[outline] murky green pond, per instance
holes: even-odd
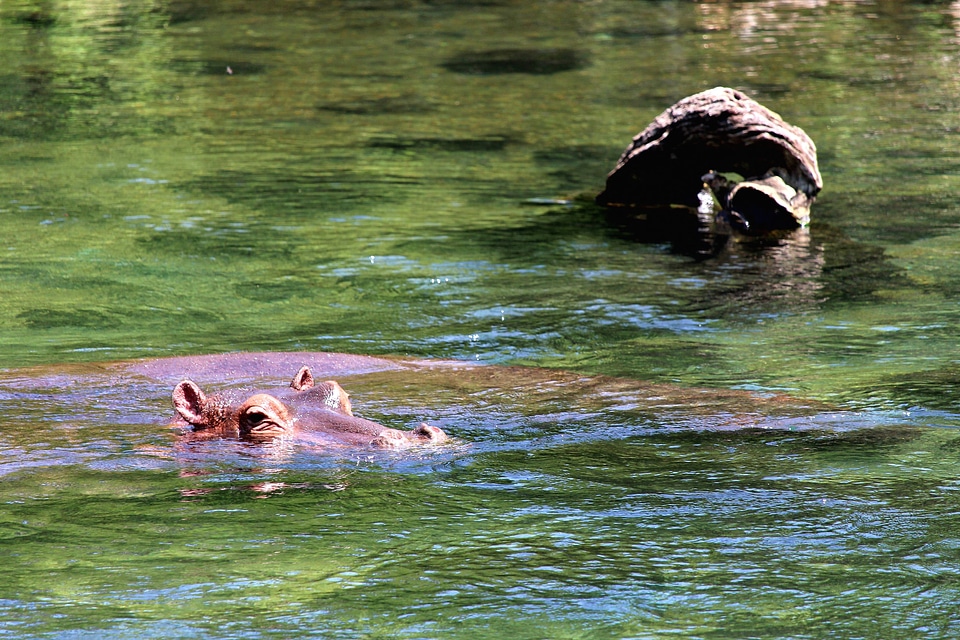
[[[732,2],[365,0],[334,2],[13,0],[0,6],[0,636],[23,638],[257,638],[264,637],[541,638],[960,637],[960,334],[960,4],[947,2],[826,1]],[[678,238],[656,237],[589,204],[629,139],[676,99],[720,84],[741,89],[807,132],[816,141],[825,184],[808,229],[772,244],[730,243],[702,256]],[[359,413],[403,429],[427,419],[457,438],[454,445],[402,454],[177,446],[169,430],[171,384],[91,363],[237,351],[332,351],[473,363],[446,370],[412,368],[341,375]]]

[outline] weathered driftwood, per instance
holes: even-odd
[[[759,179],[736,182],[714,172],[702,176],[702,182],[710,188],[722,209],[720,218],[740,233],[759,234],[805,226],[809,220],[809,207],[812,200],[804,192],[798,191],[786,183],[775,169]]]
[[[681,205],[696,207],[706,174],[735,173],[747,179],[738,186],[727,183],[722,188],[713,188],[721,207],[734,211],[745,223],[743,230],[758,232],[805,225],[809,218],[809,207],[822,187],[814,143],[803,130],[784,122],[778,115],[736,90],[719,87],[683,99],[662,113],[628,146],[607,178],[606,190],[597,197],[597,203],[612,207],[635,207]]]

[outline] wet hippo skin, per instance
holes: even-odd
[[[269,383],[273,384],[286,381],[302,366],[309,366],[312,372],[325,377],[337,377],[403,369],[409,366],[406,362],[394,359],[330,352],[239,352],[233,353],[159,358],[118,364],[128,371],[152,379],[174,384],[188,377],[204,385],[212,384],[223,385]]]

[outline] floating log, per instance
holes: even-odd
[[[809,220],[809,207],[822,187],[814,143],[804,131],[783,121],[780,116],[738,91],[722,86],[685,98],[667,109],[636,137],[623,153],[614,169],[607,177],[606,188],[596,199],[599,204],[610,207],[660,207],[674,205],[696,207],[707,175],[736,174],[745,178],[739,188],[727,181],[713,191],[721,206],[734,212],[733,221],[742,220],[748,233],[803,226]]]

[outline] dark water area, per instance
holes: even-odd
[[[960,161],[960,4],[948,2],[531,2],[495,1],[14,2],[0,5],[0,465],[0,634],[17,638],[502,637],[532,638],[949,637],[960,635],[958,340],[960,288]],[[599,209],[591,203],[623,149],[657,114],[680,98],[716,86],[734,86],[804,129],[816,143],[825,185],[806,229],[765,243],[682,237]],[[106,361],[248,351],[328,351],[459,362],[459,366],[336,373],[362,415],[405,430],[425,419],[455,437],[455,444],[403,453],[213,442],[179,448],[169,426],[172,378],[145,376]]]

